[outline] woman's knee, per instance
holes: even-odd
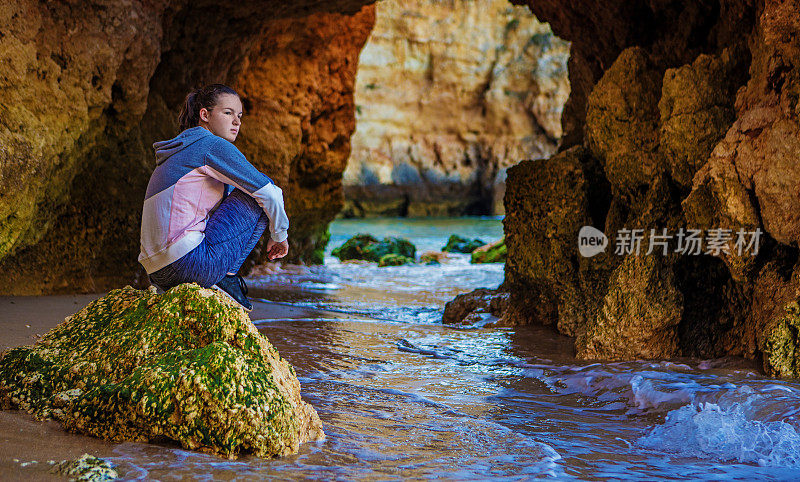
[[[254,200],[240,190],[235,191],[227,197],[212,215],[206,225],[205,234],[210,243],[215,244],[228,241],[235,237],[248,236],[252,232],[263,212]]]

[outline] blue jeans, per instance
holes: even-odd
[[[207,288],[217,283],[228,273],[237,273],[247,257],[253,249],[268,225],[268,217],[254,199],[238,188],[226,197],[208,219],[205,230],[205,239],[195,248],[184,256],[150,275],[151,282],[166,290],[182,283],[193,282]]]

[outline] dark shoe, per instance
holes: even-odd
[[[254,308],[246,296],[248,289],[242,277],[238,275],[226,275],[223,279],[216,283],[212,288],[214,287],[218,288],[221,292],[227,295],[238,303],[246,312],[250,312]]]

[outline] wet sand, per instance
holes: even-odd
[[[118,444],[91,437],[68,433],[55,421],[39,422],[23,411],[0,411],[0,480],[65,480],[65,477],[50,474],[48,461],[53,460],[75,459],[86,453],[102,458],[112,456]],[[37,338],[62,322],[66,316],[73,314],[102,295],[77,295],[14,297],[0,296],[0,351],[11,347],[34,344]],[[339,318],[340,314],[285,305],[278,303],[253,301],[254,308],[250,315],[252,320],[295,319],[318,317]]]

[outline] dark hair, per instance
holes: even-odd
[[[210,110],[216,105],[218,97],[223,94],[232,94],[238,97],[238,93],[233,89],[223,84],[210,84],[192,91],[186,97],[179,116],[179,125],[180,131],[190,128],[198,126],[200,121],[199,113],[202,108]]]

